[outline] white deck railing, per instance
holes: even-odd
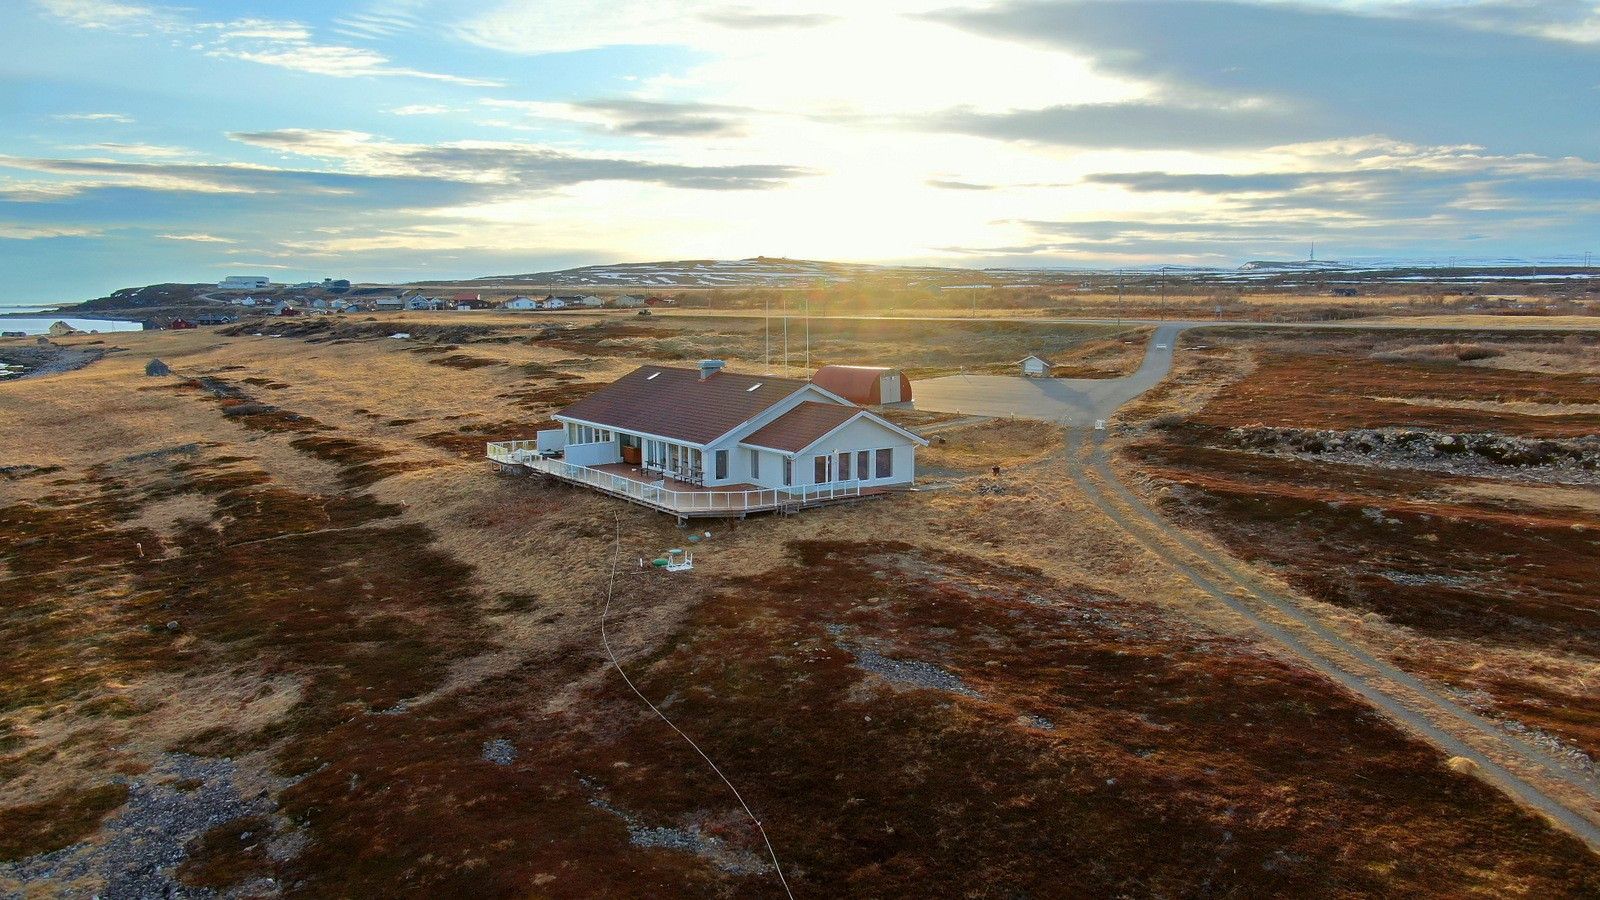
[[[717,489],[673,490],[665,487],[664,481],[646,481],[539,455],[533,440],[488,443],[487,455],[490,460],[502,464],[523,466],[665,511],[677,513],[703,513],[755,511],[862,496],[861,483],[853,481],[835,484],[798,486],[782,489],[731,490]]]

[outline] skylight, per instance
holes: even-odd
[[[658,377],[661,373],[659,371],[649,374],[646,380],[652,380]]]
[[[762,386],[762,383],[756,383],[746,389],[746,392],[752,392],[756,390]]]

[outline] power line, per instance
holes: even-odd
[[[614,593],[618,562],[620,557],[620,515],[615,520],[614,547],[609,576],[606,600],[601,614],[600,625],[603,646],[613,666],[633,693],[657,716],[692,747],[730,790],[755,826],[763,839],[785,894],[792,900],[793,896],[770,841],[761,822],[755,815],[735,786],[703,750],[696,743],[657,708],[634,684],[621,666],[609,642],[606,623]]]

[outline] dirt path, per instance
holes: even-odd
[[[1418,679],[1349,642],[1313,619],[1291,601],[1268,590],[1238,563],[1195,543],[1171,526],[1115,478],[1102,445],[1104,432],[1068,431],[1066,458],[1070,478],[1092,503],[1168,566],[1317,672],[1362,697],[1400,725],[1449,756],[1470,759],[1481,777],[1528,807],[1538,811],[1600,853],[1600,786],[1584,775],[1563,768],[1557,761],[1503,732]]]

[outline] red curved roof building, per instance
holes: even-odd
[[[911,382],[900,370],[886,367],[828,365],[817,370],[811,381],[818,386],[859,405],[876,405],[892,403],[906,403],[912,400]]]

